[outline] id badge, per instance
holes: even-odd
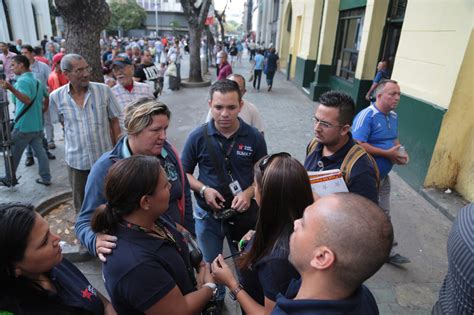
[[[233,180],[229,185],[229,187],[233,195],[235,196],[241,192],[242,192],[241,186],[237,180]]]

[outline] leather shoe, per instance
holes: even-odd
[[[51,153],[52,152],[47,151],[47,156],[49,160],[55,160],[56,158],[56,156]]]
[[[399,265],[409,263],[411,262],[409,258],[406,257],[399,254],[395,254],[391,256],[390,256],[388,260],[388,263],[395,264],[395,265]]]
[[[25,166],[29,167],[30,166],[34,165],[35,161],[34,163],[34,158],[32,157],[27,157],[25,162]]]
[[[48,144],[48,149],[55,149],[56,147],[55,143],[53,142],[49,143]]]
[[[36,178],[36,183],[41,184],[47,186],[51,185],[51,182],[50,181],[46,181],[40,178],[38,178],[37,180]]]
[[[17,185],[18,183],[19,182],[15,180],[14,183],[11,178],[4,176],[6,177],[0,177],[0,184],[7,187],[11,187]]]

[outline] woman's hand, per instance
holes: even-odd
[[[105,255],[111,254],[113,249],[116,247],[117,236],[108,235],[108,234],[97,233],[96,238],[96,251],[97,255],[102,262],[106,262],[106,258]]]
[[[212,275],[215,282],[221,284],[223,284],[228,287],[237,287],[235,286],[239,284],[238,283],[229,267],[225,262],[223,256],[219,254],[214,261],[211,266]]]

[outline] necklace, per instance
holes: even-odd
[[[127,227],[127,228],[143,232],[155,237],[165,240],[169,242],[174,245],[176,245],[176,241],[171,232],[164,225],[164,224],[158,221],[154,223],[154,225],[152,229],[146,228],[136,224],[130,222],[124,221],[123,226]]]

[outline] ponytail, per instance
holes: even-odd
[[[91,220],[91,226],[92,230],[96,233],[102,233],[113,234],[116,232],[118,223],[120,219],[115,210],[111,207],[109,202],[98,207],[95,211]]]

